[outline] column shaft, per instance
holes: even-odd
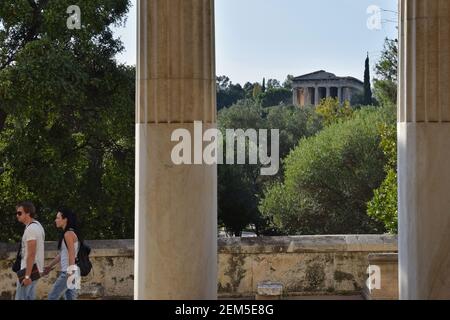
[[[319,105],[320,101],[319,91],[319,87],[315,87],[315,104],[316,106]]]
[[[450,110],[449,88],[450,60],[450,1],[401,0],[399,9],[400,13],[400,47],[398,123],[398,164],[399,186],[399,275],[401,299],[450,299],[450,198],[448,194],[450,187]]]
[[[214,0],[138,0],[138,55],[137,78],[136,142],[135,273],[135,299],[217,299],[217,167],[213,165],[175,165],[171,158],[172,149],[178,142],[171,142],[171,136],[175,129],[182,129],[194,138],[194,121],[202,121],[204,129],[214,128],[216,124],[214,24]]]

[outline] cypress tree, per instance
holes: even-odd
[[[364,83],[364,99],[363,104],[366,105],[371,105],[372,103],[372,94],[370,78],[370,65],[369,54],[367,54],[367,57],[365,63]]]

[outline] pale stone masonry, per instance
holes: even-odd
[[[319,71],[297,77],[293,79],[293,103],[295,106],[302,107],[310,105],[317,106],[321,100],[330,97],[337,98],[340,103],[347,101],[351,102],[354,95],[363,93],[364,89],[364,83],[354,77],[338,77],[334,74],[321,70]]]
[[[219,288],[217,293],[220,298],[255,298],[259,284],[269,281],[283,284],[283,296],[293,296],[356,295],[361,294],[367,277],[366,270],[369,264],[368,257],[370,253],[395,253],[397,249],[396,237],[383,235],[357,236],[316,236],[218,239],[218,276],[214,281]],[[93,272],[82,282],[82,298],[96,299],[132,299],[134,289],[134,240],[111,240],[109,241],[87,241],[92,249]],[[0,299],[12,299],[16,286],[16,279],[11,270],[11,265],[16,254],[17,246],[0,244]],[[37,289],[39,299],[45,299],[56,277],[56,271],[41,280]],[[48,262],[57,254],[56,243],[46,243],[46,261]],[[178,277],[190,277],[190,270],[180,270]],[[162,273],[166,265],[161,265],[156,268],[155,273]],[[183,250],[190,251],[191,247],[187,246]],[[394,288],[398,284],[390,283]],[[388,279],[393,279],[387,274]],[[176,252],[170,254],[176,256]]]

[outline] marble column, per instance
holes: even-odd
[[[311,104],[311,100],[309,92],[309,87],[304,87],[304,106],[307,106]]]
[[[320,97],[319,91],[319,87],[315,87],[315,105],[318,106],[320,102],[320,98],[319,95]]]
[[[450,93],[450,1],[408,0],[400,0],[400,44],[398,130],[399,215],[399,278],[401,299],[450,299],[450,164]]]
[[[326,98],[329,98],[331,95],[331,88],[330,87],[326,87]]]
[[[194,138],[194,121],[203,121],[203,130],[216,127],[214,19],[214,0],[138,0],[138,39],[136,137],[135,271],[134,292],[135,299],[143,300],[164,299],[172,300],[197,299],[217,299],[217,166],[204,164],[192,165],[175,165],[171,158],[173,147],[179,143],[171,141],[171,136],[175,129],[187,130]]]
[[[294,87],[293,90],[293,102],[294,106],[300,106],[299,104],[298,93],[299,89],[298,87]]]

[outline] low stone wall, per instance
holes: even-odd
[[[219,296],[223,298],[254,297],[259,282],[270,281],[283,283],[286,295],[341,295],[361,293],[367,278],[366,271],[369,264],[368,255],[372,253],[391,253],[397,251],[397,237],[373,235],[375,236],[310,236],[288,237],[246,238],[229,238],[219,239],[218,248],[219,262],[218,269],[219,273],[218,280]],[[129,298],[133,296],[133,277],[134,244],[133,240],[116,240],[112,241],[87,241],[93,249],[91,255],[94,269],[89,276],[83,279],[82,294],[90,298]],[[16,246],[0,244],[0,299],[12,299],[15,291],[16,279],[10,268],[12,262],[16,254]],[[57,276],[54,272],[38,284],[38,297],[44,300]],[[46,259],[51,260],[57,253],[55,243],[46,243]]]

